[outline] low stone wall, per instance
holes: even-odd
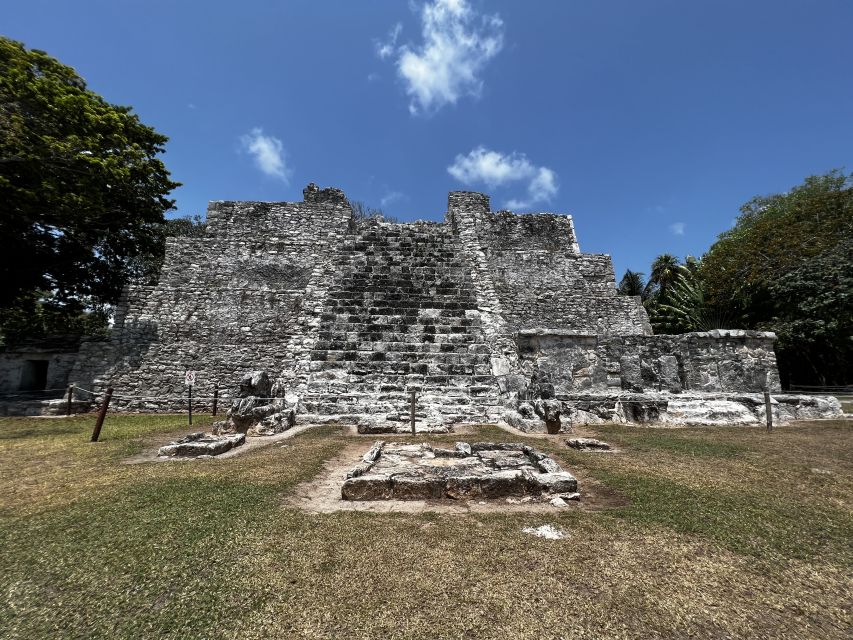
[[[776,337],[774,333],[739,330],[725,330],[677,335],[645,335],[623,336],[587,335],[559,330],[536,329],[519,331],[517,336],[521,369],[533,384],[551,384],[555,394],[589,393],[619,390],[634,392],[651,391],[688,392],[742,392],[781,391],[773,348]]]

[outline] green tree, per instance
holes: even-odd
[[[3,339],[9,343],[21,338],[59,334],[72,334],[92,336],[105,336],[108,329],[108,323],[112,310],[109,304],[93,304],[85,308],[61,304],[50,291],[35,291],[26,296],[19,296],[15,305],[0,310],[0,325],[3,329]],[[166,237],[203,237],[206,232],[206,222],[197,215],[166,219],[156,230],[156,247],[151,254],[140,257],[134,271],[138,274],[130,281],[135,284],[153,285],[157,282],[164,258]]]
[[[617,291],[620,295],[635,296],[639,296],[645,300],[647,292],[643,273],[632,271],[628,269],[623,276],[618,286]]]
[[[731,321],[725,309],[710,303],[707,298],[706,287],[701,274],[701,260],[689,255],[684,264],[679,266],[677,277],[668,292],[666,301],[659,302],[655,310],[655,321],[666,333],[677,334],[696,331],[709,331],[715,329],[731,328]]]
[[[167,138],[141,122],[129,107],[113,105],[86,88],[84,80],[72,69],[39,50],[28,50],[20,43],[0,37],[0,207],[0,316],[1,330],[8,335],[6,321],[32,313],[38,307],[48,307],[56,322],[98,312],[117,300],[126,281],[142,277],[148,258],[161,250],[163,214],[174,205],[167,196],[176,186],[159,157]]]
[[[678,279],[680,271],[680,262],[678,258],[671,254],[660,254],[653,262],[651,266],[650,276],[646,285],[647,293],[647,297],[656,297],[665,299],[669,291]]]
[[[821,176],[811,176],[787,193],[755,198],[744,205],[734,227],[721,235],[702,261],[701,272],[707,298],[711,304],[728,308],[740,327],[775,331],[779,337],[776,347],[783,382],[798,384],[846,384],[851,382],[853,298],[853,176],[836,170]]]

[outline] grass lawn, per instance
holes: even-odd
[[[312,515],[283,504],[296,485],[313,477],[353,439],[335,426],[312,429],[287,441],[224,460],[124,465],[122,460],[187,429],[184,416],[109,416],[98,444],[88,443],[94,416],[59,419],[0,418],[0,638],[850,638],[853,578],[853,424],[840,422],[783,427],[769,434],[758,428],[648,429],[601,425],[590,433],[620,447],[619,454],[580,453],[561,446],[562,439],[528,439],[528,443],[554,454],[566,467],[623,495],[625,506],[596,511],[572,508],[545,513],[383,514],[347,511]],[[522,533],[521,528],[548,523],[567,531],[565,540],[545,540]],[[520,440],[496,428],[484,427],[464,440]]]

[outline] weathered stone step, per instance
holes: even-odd
[[[477,364],[488,364],[491,358],[488,354],[469,352],[465,354],[418,351],[409,350],[405,351],[371,351],[320,349],[315,349],[310,356],[311,361],[339,362],[343,361],[366,362],[401,362],[435,364],[449,364],[470,366]],[[405,345],[409,347],[414,345]]]
[[[486,364],[464,365],[448,365],[441,363],[378,363],[374,362],[362,363],[349,360],[342,361],[310,361],[309,370],[313,372],[346,371],[352,380],[372,376],[370,379],[401,375],[415,376],[416,379],[422,381],[424,376],[430,371],[442,367],[465,367],[464,372],[455,374],[460,377],[465,376],[489,375],[491,371],[490,366]],[[409,384],[413,383],[410,378]]]
[[[438,334],[467,333],[472,329],[479,328],[479,324],[469,320],[466,324],[456,323],[428,323],[424,321],[407,321],[397,320],[386,322],[371,322],[367,323],[359,322],[327,322],[321,323],[320,331],[370,333],[380,331],[386,331],[405,326],[412,332]]]

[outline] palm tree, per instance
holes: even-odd
[[[645,300],[646,295],[646,286],[644,282],[644,274],[640,272],[635,272],[627,269],[616,291],[621,295],[632,296],[639,296]]]
[[[659,328],[668,333],[682,333],[690,331],[706,331],[729,327],[730,316],[725,309],[709,304],[706,298],[704,283],[697,268],[698,260],[691,264],[688,258],[688,264],[679,267],[678,277],[667,293],[667,300],[657,305],[654,319]]]
[[[681,265],[679,259],[671,254],[661,254],[652,263],[650,276],[645,286],[647,298],[654,297],[665,300],[668,293],[676,283],[679,278]]]

